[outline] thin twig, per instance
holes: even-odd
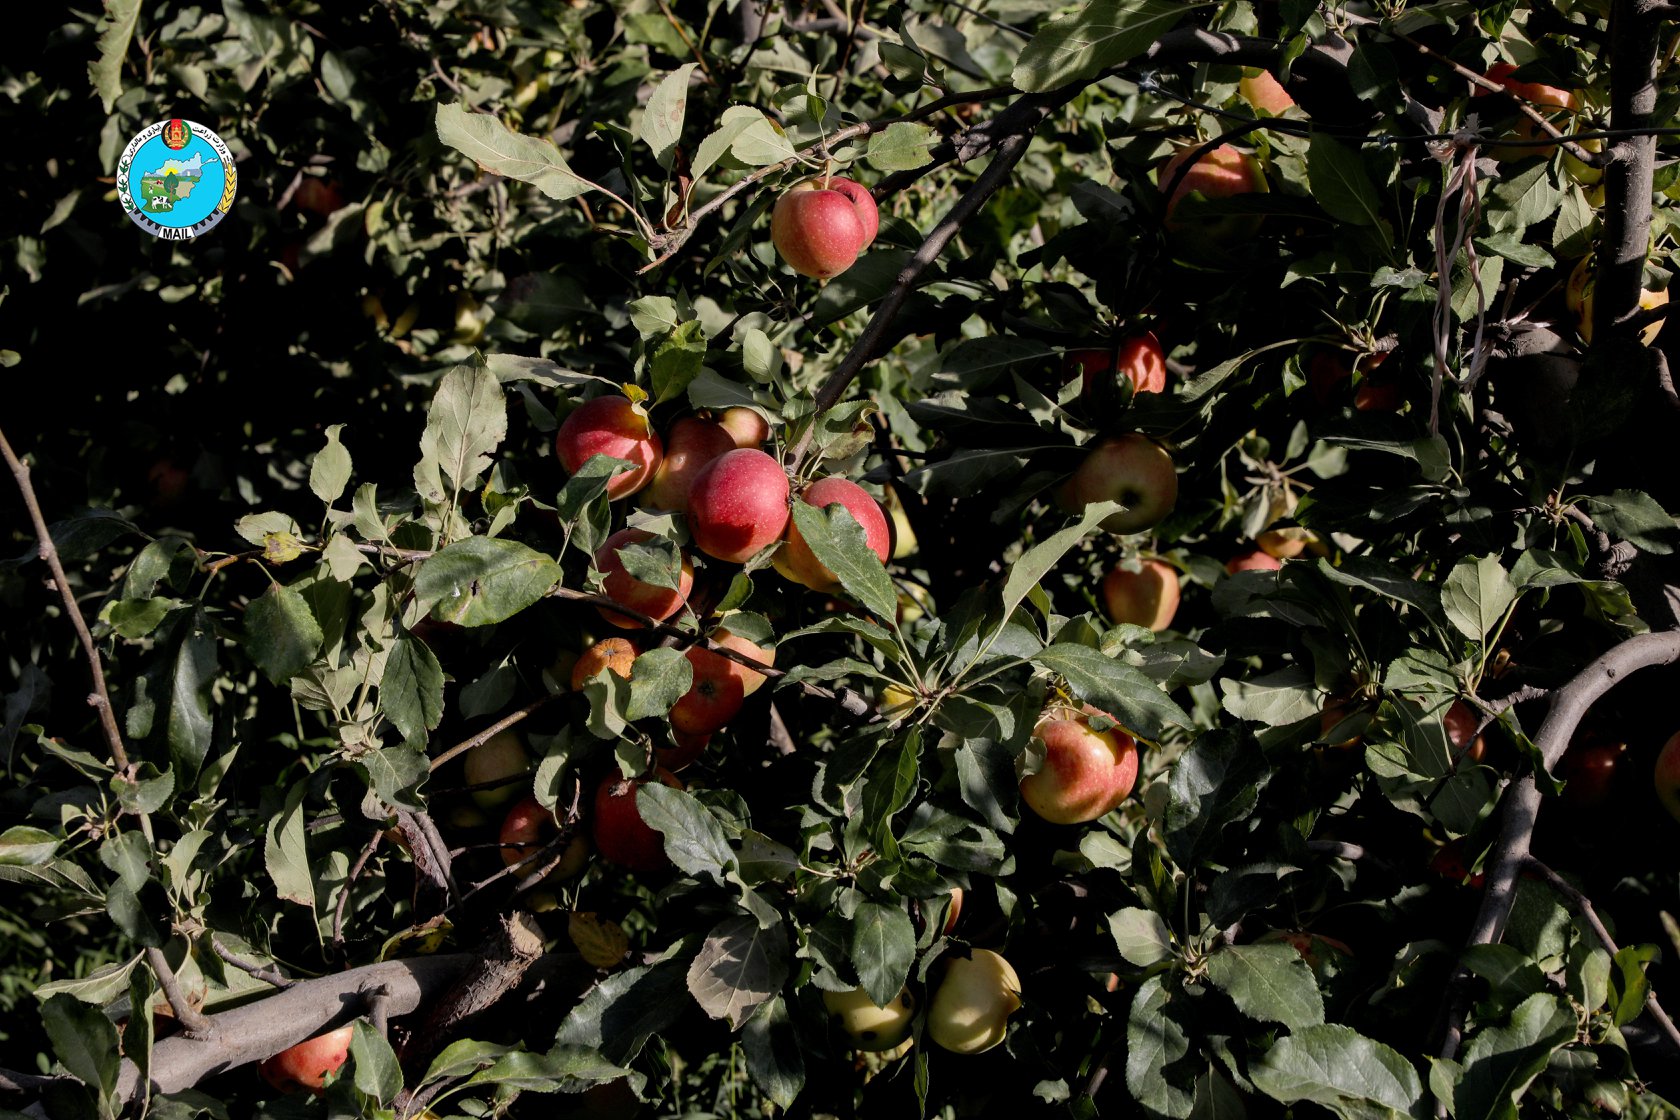
[[[267,968],[238,956],[222,945],[218,939],[211,937],[211,946],[216,955],[223,961],[257,979],[281,989],[288,987],[294,982],[273,969]]]
[[[496,735],[521,722],[540,709],[558,698],[559,693],[551,693],[540,697],[506,716],[465,740],[446,750],[431,761],[430,770],[435,771],[454,758],[481,745]]]
[[[376,830],[370,838],[356,860],[350,868],[335,908],[333,924],[333,943],[336,948],[341,948],[343,944],[342,925],[345,909],[354,884],[384,839],[384,830]]]
[[[152,969],[175,1015],[189,1037],[196,1039],[208,1039],[211,1029],[211,1024],[208,1018],[189,1001],[181,989],[177,978],[159,947],[148,947],[146,951],[147,962]]]
[[[1524,859],[1524,866],[1539,875],[1572,905],[1607,952],[1613,957],[1620,951],[1598,915],[1590,899],[1541,861],[1530,855]],[[1644,1005],[1676,1048],[1680,1052],[1680,1030],[1659,1003],[1654,991],[1649,991]]]
[[[36,532],[39,556],[47,563],[67,614],[78,636],[88,664],[94,690],[87,702],[97,710],[114,763],[119,771],[129,771],[129,760],[115,717],[107,686],[101,658],[78,603],[49,532],[31,481],[29,466],[15,454],[4,433],[0,430],[0,455],[10,468]]]
[[[796,471],[809,449],[816,430],[814,420],[836,404],[865,365],[877,355],[896,316],[913,289],[916,279],[941,253],[963,223],[975,214],[1007,180],[1030,144],[1031,132],[1016,132],[1003,140],[988,167],[947,213],[901,269],[891,290],[878,306],[863,331],[836,369],[830,373],[816,394],[813,418],[786,456],[790,469]]]

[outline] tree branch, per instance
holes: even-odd
[[[406,1015],[443,992],[476,959],[473,953],[435,955],[374,964],[318,979],[297,982],[265,999],[211,1016],[211,1038],[199,1040],[176,1034],[155,1042],[149,1074],[155,1093],[174,1093],[193,1086],[204,1078],[248,1063],[260,1061],[328,1029],[344,1025],[360,1015],[370,994],[382,986],[388,990],[387,1013],[391,1016]],[[139,1071],[132,1061],[123,1060],[119,1074],[118,1094],[121,1101],[131,1100],[140,1090]]]
[[[280,974],[277,970],[269,969],[236,955],[221,944],[213,935],[210,939],[212,949],[221,960],[255,978],[281,989],[289,988],[295,982]]]
[[[1599,656],[1552,696],[1549,711],[1534,740],[1548,771],[1557,766],[1579,723],[1593,703],[1631,672],[1680,660],[1680,630],[1633,636]],[[1516,780],[1506,792],[1501,809],[1501,827],[1487,872],[1482,904],[1466,942],[1467,948],[1499,941],[1515,900],[1517,878],[1529,851],[1542,797],[1532,772]],[[1450,980],[1442,1004],[1439,1054],[1448,1060],[1457,1055],[1469,1002],[1470,974],[1460,965]]]
[[[1595,340],[1637,337],[1631,319],[1639,310],[1652,213],[1652,194],[1656,138],[1650,135],[1629,135],[1613,141],[1605,153],[1603,231],[1597,253],[1592,326]],[[1640,0],[1615,0],[1610,23],[1611,125],[1614,130],[1641,130],[1652,125],[1657,102],[1657,65],[1661,47],[1660,17]]]
[[[430,770],[435,771],[454,758],[483,744],[496,735],[514,726],[559,697],[560,693],[551,693],[542,696],[499,720],[467,739],[446,750],[431,761]]]
[[[77,602],[49,532],[30,478],[30,468],[16,454],[0,430],[0,453],[11,470],[35,530],[40,557],[47,563],[69,619],[76,631],[88,664],[94,690],[87,702],[97,710],[113,761],[120,771],[127,771],[130,764],[116,720],[107,687],[101,657]]]

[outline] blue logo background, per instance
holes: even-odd
[[[188,144],[178,152],[169,148],[159,135],[143,143],[134,155],[129,176],[129,192],[140,214],[161,226],[173,228],[186,228],[202,222],[212,214],[221,201],[226,185],[226,172],[216,151],[195,128]],[[195,158],[199,161],[200,178],[190,189],[187,197],[173,199],[170,209],[154,209],[156,195],[161,193],[150,179],[153,172],[163,169],[170,161],[190,166]]]

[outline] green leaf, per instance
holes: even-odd
[[[299,782],[292,786],[283,808],[269,820],[265,834],[264,857],[265,866],[280,898],[314,908],[314,877],[311,871],[305,839],[305,823],[302,802],[307,790],[307,783]]]
[[[937,132],[927,125],[900,120],[871,135],[864,158],[874,168],[883,172],[916,170],[931,161],[931,149],[939,140]]]
[[[630,686],[630,698],[624,717],[630,720],[665,716],[679,699],[688,692],[693,683],[693,666],[682,649],[658,648],[642,653],[635,659]]]
[[[1575,1040],[1577,1026],[1574,1014],[1556,995],[1540,991],[1522,1002],[1512,1013],[1509,1025],[1486,1027],[1472,1039],[1463,1056],[1464,1075],[1454,1090],[1454,1114],[1457,1120],[1516,1120],[1519,1103],[1536,1077],[1544,1071],[1556,1051]]]
[[[493,624],[513,616],[541,599],[560,580],[561,570],[552,558],[517,542],[499,538],[472,537],[450,545],[423,562],[415,581],[415,596],[436,618],[469,627]]]
[[[55,1057],[69,1073],[91,1089],[100,1103],[100,1116],[115,1116],[110,1100],[115,1089],[120,1062],[117,1029],[101,1010],[67,995],[59,994],[48,999],[41,1007],[42,1020]]]
[[[1002,618],[1006,620],[1012,616],[1016,608],[1073,546],[1095,530],[1102,520],[1123,508],[1118,502],[1098,502],[1086,507],[1079,520],[1029,549],[1011,565],[1002,590]]]
[[[1063,676],[1077,697],[1110,713],[1128,730],[1147,739],[1159,739],[1168,724],[1190,727],[1190,717],[1142,672],[1122,661],[1085,646],[1071,643],[1057,643],[1032,656],[1035,662]]]
[[[654,964],[635,967],[611,976],[595,985],[572,1009],[557,1031],[556,1045],[598,1049],[608,1060],[624,1064],[634,1059],[650,1037],[661,1034],[687,1010],[685,963],[682,959],[667,959]],[[744,919],[756,928],[756,921]]]
[[[488,1067],[509,1050],[508,1046],[496,1043],[469,1039],[463,1039],[450,1044],[431,1062],[420,1082],[421,1086],[435,1081],[465,1076],[479,1069]]]
[[[1169,799],[1164,819],[1166,848],[1174,860],[1184,866],[1194,866],[1215,846],[1224,827],[1247,817],[1257,804],[1261,759],[1253,744],[1240,741],[1227,731],[1201,735],[1174,765],[1168,784]]]
[[[249,605],[244,616],[244,648],[253,661],[274,684],[282,683],[304,669],[314,658],[323,643],[323,633],[303,596],[296,590],[272,583],[268,591]]]
[[[638,787],[635,806],[647,826],[663,835],[666,853],[679,870],[694,876],[706,876],[721,884],[727,870],[735,860],[722,825],[705,804],[689,793],[653,781]]]
[[[864,529],[844,507],[836,504],[823,511],[800,500],[792,505],[792,515],[800,533],[819,562],[832,572],[845,590],[868,610],[882,620],[894,620],[897,612],[897,596],[881,560],[868,545]]]
[[[1308,1027],[1277,1042],[1257,1063],[1250,1065],[1250,1077],[1259,1091],[1287,1105],[1306,1100],[1323,1106],[1346,1120],[1374,1120],[1400,1115],[1422,1116],[1423,1087],[1416,1071],[1402,1055],[1386,1045],[1361,1036],[1351,1028],[1337,1023]]]
[[[195,780],[212,744],[214,728],[210,707],[212,687],[220,672],[218,661],[219,646],[216,638],[199,626],[206,620],[201,612],[196,614],[175,655],[173,670],[167,677],[169,691],[166,730],[172,768],[185,786]]]
[[[1208,980],[1227,994],[1244,1014],[1256,1020],[1281,1023],[1292,1030],[1318,1025],[1324,1022],[1324,1006],[1312,969],[1292,945],[1281,943],[1228,945],[1212,954],[1206,960]]]
[[[687,972],[688,989],[709,1017],[726,1020],[732,1029],[738,1029],[760,1004],[774,996],[787,980],[790,959],[787,928],[781,921],[763,929],[756,918],[742,915],[723,919],[710,930]]]
[[[899,995],[914,962],[916,947],[915,931],[909,917],[900,907],[871,902],[859,904],[852,918],[849,942],[849,953],[861,986],[877,1006],[884,1007]]]
[[[500,1086],[503,1092],[525,1091],[577,1093],[592,1085],[615,1080],[627,1076],[628,1071],[611,1063],[595,1050],[579,1047],[560,1046],[543,1054],[517,1050],[506,1053],[488,1068],[477,1073],[468,1080],[467,1085],[494,1084]]]
[[[1134,965],[1145,968],[1170,958],[1174,953],[1170,931],[1160,916],[1153,911],[1134,907],[1121,909],[1108,917],[1110,930],[1121,956]]]
[[[439,104],[435,113],[438,140],[472,158],[482,170],[531,184],[551,199],[564,201],[601,187],[573,172],[559,150],[547,140],[515,133],[493,116],[469,112],[460,104]]]
[[[425,499],[434,503],[446,501],[454,493],[472,489],[485,469],[489,468],[492,454],[506,436],[508,423],[505,393],[498,378],[484,364],[456,365],[443,376],[428,408],[426,426],[420,442],[422,457],[414,470],[415,485]]]
[[[0,833],[0,865],[19,866],[36,866],[47,863],[56,853],[59,841],[54,835],[41,829],[23,825],[17,825],[6,829],[4,833]]]
[[[1308,181],[1315,201],[1336,220],[1358,226],[1372,226],[1381,223],[1380,201],[1358,150],[1344,145],[1324,132],[1314,132],[1310,142],[1308,156]]]
[[[701,324],[695,319],[680,324],[652,350],[649,361],[649,373],[655,405],[683,396],[704,364],[707,347]]]
[[[1093,0],[1079,10],[1046,26],[1027,43],[1013,69],[1013,85],[1026,92],[1043,92],[1092,77],[1142,53],[1189,12],[1188,6],[1168,0]]]
[[[344,427],[341,423],[326,427],[327,444],[315,457],[311,465],[309,482],[312,492],[330,506],[341,497],[351,476],[352,462],[350,454],[340,441],[340,434]]]
[[[428,731],[437,727],[442,717],[444,673],[436,656],[425,643],[405,634],[394,642],[387,658],[379,687],[381,709],[409,745],[424,745]]]
[[[297,524],[288,516],[274,511],[241,516],[234,529],[242,538],[263,549],[263,560],[281,565],[295,559],[302,554],[304,547]]]
[[[1191,1092],[1169,1078],[1167,1069],[1188,1054],[1189,1042],[1173,990],[1167,987],[1167,974],[1158,974],[1143,981],[1133,999],[1126,1024],[1126,1086],[1136,1101],[1151,1112],[1173,1117],[1188,1117],[1193,1099]]]
[[[777,995],[764,1003],[746,1024],[742,1037],[749,1075],[754,1085],[782,1109],[789,1109],[805,1085],[805,1070],[801,1043],[782,996]]]
[[[1298,665],[1249,679],[1227,678],[1220,681],[1223,708],[1235,717],[1274,727],[1289,725],[1319,714],[1321,706],[1319,695],[1310,669]]]
[[[1589,498],[1585,502],[1598,528],[1616,538],[1630,542],[1643,551],[1667,556],[1674,549],[1676,521],[1650,496],[1640,491],[1619,489],[1609,495]]]
[[[690,173],[697,182],[712,168],[723,155],[729,152],[736,139],[749,129],[767,122],[761,110],[742,105],[734,105],[724,110],[718,127],[704,138],[697,147],[690,165]]]
[[[691,78],[696,67],[696,63],[686,63],[661,80],[648,101],[636,129],[636,136],[650,147],[661,167],[670,168],[673,153],[682,133]]]
[[[731,114],[737,109],[742,110],[743,126],[730,142],[729,151],[734,158],[749,166],[760,167],[796,158],[797,153],[783,130],[760,111],[746,106],[738,106],[725,113],[723,119],[726,124],[732,121]],[[750,120],[745,118],[746,113],[754,114]]]
[[[1464,635],[1478,642],[1484,640],[1498,623],[1516,596],[1516,591],[1509,576],[1495,555],[1479,558],[1465,558],[1455,566],[1444,582],[1442,589],[1442,605],[1448,621]]]
[[[122,92],[122,67],[133,36],[141,6],[141,0],[105,0],[103,14],[98,23],[98,58],[88,64],[88,75],[95,91],[100,98],[104,113],[110,114],[115,102]]]
[[[384,1104],[393,1101],[404,1085],[402,1073],[395,1054],[388,1041],[365,1020],[357,1019],[354,1024],[349,1052],[354,1064],[354,1084],[358,1090]]]

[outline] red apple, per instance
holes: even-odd
[[[800,498],[807,504],[821,509],[836,504],[843,506],[864,530],[867,544],[884,564],[890,556],[891,533],[886,516],[877,501],[860,486],[850,480],[832,476],[817,480],[803,491]],[[786,527],[786,541],[773,558],[774,567],[786,578],[814,590],[832,592],[839,587],[838,579],[816,557],[798,529],[797,522],[790,518]]]
[[[1234,574],[1241,571],[1262,570],[1279,570],[1282,565],[1281,561],[1259,548],[1253,548],[1238,553],[1229,559],[1225,565],[1227,573]]]
[[[740,711],[744,698],[743,674],[735,663],[709,650],[691,645],[684,653],[693,670],[693,681],[688,691],[676,701],[669,713],[670,724],[677,731],[690,736],[708,735],[720,729]]]
[[[1479,762],[1484,758],[1486,751],[1485,739],[1477,732],[1480,719],[1475,709],[1462,700],[1455,700],[1443,715],[1443,722],[1453,753],[1472,763]]]
[[[1348,957],[1354,957],[1352,950],[1346,943],[1334,938],[1305,931],[1268,930],[1256,940],[1260,943],[1285,943],[1295,949],[1305,963],[1316,970],[1338,954]]]
[[[879,223],[878,207],[869,190],[854,180],[832,175],[827,181],[827,189],[841,193],[851,201],[864,232],[864,237],[859,252],[873,243],[877,235]]]
[[[775,666],[775,644],[763,646],[730,631],[725,627],[720,627],[712,633],[711,638],[714,643],[769,666]],[[762,673],[725,658],[728,663],[730,672],[740,678],[744,697],[750,695],[763,685],[768,678]]]
[[[1600,809],[1610,803],[1616,769],[1627,748],[1624,742],[1592,742],[1570,746],[1559,763],[1558,776],[1566,782],[1563,798],[1577,809]]]
[[[619,549],[653,539],[653,534],[643,530],[627,528],[611,535],[595,553],[594,564],[604,575],[602,593],[617,604],[641,612],[661,622],[681,609],[692,587],[693,569],[687,555],[683,553],[677,589],[672,589],[642,582],[630,575],[618,553]],[[627,629],[643,628],[642,622],[604,607],[597,607],[601,616],[612,625]]]
[[[344,205],[343,195],[337,184],[330,180],[313,176],[306,176],[300,182],[292,197],[293,204],[298,210],[322,217],[328,217]]]
[[[1481,872],[1472,873],[1467,859],[1462,840],[1451,840],[1439,848],[1432,857],[1429,864],[1430,870],[1446,878],[1478,890],[1485,883],[1485,875]]]
[[[274,1088],[283,1092],[308,1091],[320,1096],[328,1081],[345,1063],[354,1031],[352,1024],[342,1027],[299,1043],[263,1061],[258,1069],[262,1076]]]
[[[1513,96],[1530,102],[1540,107],[1575,110],[1580,105],[1575,93],[1541,83],[1515,80],[1510,76],[1519,68],[1509,61],[1500,61],[1490,67],[1484,77],[1497,83]],[[1472,98],[1490,96],[1494,93],[1478,84],[1472,87]]]
[[[769,423],[756,410],[742,406],[725,409],[715,422],[731,434],[735,447],[742,449],[759,449],[770,436]]]
[[[663,870],[669,866],[661,834],[647,825],[641,816],[636,801],[636,792],[648,779],[625,780],[614,768],[603,776],[597,788],[594,801],[593,833],[596,850],[607,860],[632,871],[651,873]],[[666,770],[656,767],[655,777],[666,786],[681,789],[683,784]]]
[[[609,671],[624,679],[630,679],[636,655],[635,647],[625,638],[613,637],[595,643],[582,653],[573,667],[570,680],[573,691],[581,691],[590,678],[604,671]]]
[[[1160,631],[1169,628],[1180,602],[1180,584],[1177,571],[1170,565],[1158,559],[1145,559],[1134,572],[1118,564],[1105,575],[1100,588],[1104,610],[1115,624],[1129,623]]]
[[[1178,481],[1172,459],[1159,445],[1137,433],[1102,440],[1056,492],[1057,503],[1070,512],[1079,512],[1092,502],[1117,499],[1128,507],[1104,520],[1101,527],[1116,534],[1134,533],[1153,527],[1170,513],[1177,499]]]
[[[1222,199],[1252,193],[1267,193],[1269,188],[1262,170],[1253,157],[1228,144],[1223,144],[1213,149],[1192,165],[1168,199],[1164,224],[1166,229],[1176,232],[1188,228],[1174,216],[1180,201],[1194,193],[1208,199]],[[1212,243],[1228,242],[1251,236],[1258,227],[1258,218],[1233,215],[1199,223],[1198,234]],[[1197,147],[1188,147],[1178,152],[1163,165],[1158,174],[1158,187],[1167,190],[1181,165],[1194,153]]]
[[[1653,783],[1654,789],[1663,806],[1676,820],[1680,822],[1680,733],[1676,733],[1665,744],[1660,752],[1655,766]]]
[[[1117,349],[1077,349],[1063,354],[1064,383],[1076,375],[1082,379],[1082,394],[1088,399],[1100,398],[1099,377],[1113,372],[1117,379],[1127,381],[1133,394],[1164,392],[1167,376],[1164,351],[1152,331],[1123,339]]]
[[[686,512],[688,495],[695,475],[708,463],[736,446],[733,435],[717,423],[685,416],[674,423],[665,440],[665,453],[640,499],[644,505],[657,510]]]
[[[1021,779],[1021,799],[1044,820],[1063,825],[1095,820],[1119,806],[1130,793],[1137,778],[1139,763],[1135,740],[1116,725],[1100,732],[1091,729],[1089,715],[1107,715],[1087,706],[1083,711],[1063,705],[1045,709],[1032,735],[1044,745],[1045,759],[1042,769]]]
[[[1260,113],[1276,116],[1295,106],[1295,102],[1275,76],[1268,71],[1259,68],[1245,67],[1239,85],[1239,96]]]
[[[668,747],[662,746],[656,747],[655,753],[658,765],[672,772],[679,771],[696,761],[703,753],[712,738],[711,734],[690,734],[673,728],[672,736],[674,745]]]
[[[782,537],[787,522],[790,488],[786,472],[773,457],[757,449],[739,449],[723,454],[704,467],[694,479],[689,495],[688,521],[693,543],[702,551],[718,560],[741,563]]]
[[[865,208],[843,189],[824,189],[819,180],[808,180],[792,187],[779,198],[772,212],[772,241],[785,262],[796,272],[813,278],[826,279],[839,275],[852,265],[863,248],[873,239],[874,231],[865,221]],[[866,192],[862,193],[872,217],[875,205]]]
[[[567,473],[574,474],[594,455],[603,454],[634,464],[636,468],[614,477],[606,488],[609,498],[616,499],[635,493],[651,480],[663,456],[663,445],[658,435],[652,429],[646,413],[639,405],[622,396],[602,396],[586,402],[567,416],[556,434],[556,454]]]
[[[533,796],[528,796],[511,806],[500,828],[499,837],[504,865],[513,866],[535,854],[558,834],[558,826],[551,812]],[[576,876],[586,867],[589,856],[589,843],[580,831],[573,835],[564,850],[560,861],[541,882],[556,883]],[[534,861],[524,869],[525,874],[539,869],[541,861]]]

